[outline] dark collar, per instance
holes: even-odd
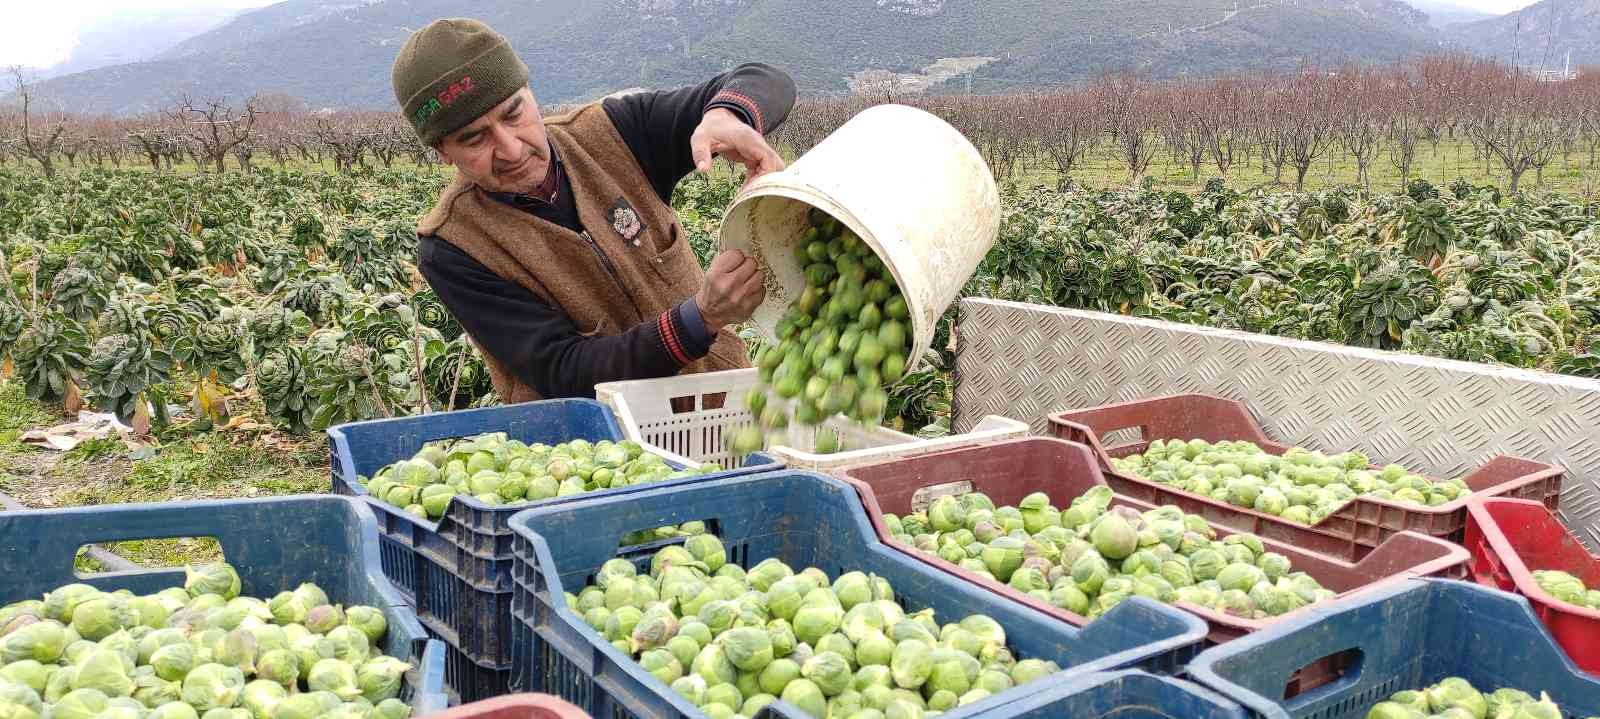
[[[530,193],[507,193],[493,192],[487,193],[495,199],[519,208],[526,208],[541,205],[552,205],[557,203],[564,173],[564,169],[553,143],[549,143],[550,163],[545,179]]]

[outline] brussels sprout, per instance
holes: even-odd
[[[56,621],[47,620],[33,623],[12,632],[0,640],[0,658],[7,662],[11,662],[29,659],[43,663],[53,663],[61,657],[68,642],[68,633],[66,628]]]
[[[726,551],[721,542],[716,536],[708,534],[701,534],[690,537],[683,546],[692,556],[706,566],[707,571],[716,572],[726,563]]]
[[[203,565],[199,568],[185,567],[186,577],[184,587],[193,598],[206,594],[215,594],[226,600],[230,600],[238,596],[240,591],[240,580],[237,573],[232,566],[226,563],[219,562]]]
[[[926,513],[932,529],[939,532],[951,532],[965,527],[966,517],[966,511],[962,503],[956,497],[946,495],[938,498],[929,506]]]
[[[152,709],[171,702],[182,702],[181,689],[181,684],[174,681],[168,681],[152,675],[144,675],[134,680],[135,688],[131,696],[145,707]]]
[[[765,628],[741,627],[730,630],[718,638],[727,659],[737,670],[749,672],[758,672],[765,668],[775,657],[770,634]]]
[[[402,685],[405,672],[410,668],[411,664],[392,657],[380,655],[364,662],[357,668],[355,675],[356,685],[360,692],[361,697],[372,703],[377,703],[390,698],[398,697]]]
[[[663,682],[669,685],[683,675],[685,665],[668,649],[656,649],[645,652],[639,659],[640,666]]]
[[[847,610],[866,602],[875,601],[875,595],[871,579],[865,574],[861,572],[848,572],[840,576],[832,586],[832,590],[839,600],[842,607]]]
[[[1277,582],[1279,578],[1289,573],[1292,568],[1290,560],[1284,555],[1272,552],[1266,552],[1261,554],[1257,562],[1257,567],[1261,569],[1265,575],[1267,582]]]
[[[1225,590],[1248,591],[1258,583],[1265,580],[1265,572],[1249,564],[1235,563],[1227,566],[1217,575],[1216,579]]]
[[[194,645],[187,643],[175,643],[160,647],[150,656],[150,665],[154,667],[157,675],[161,678],[170,681],[181,681],[196,665],[196,651]]]
[[[277,594],[268,602],[268,607],[276,623],[282,625],[303,623],[310,609],[299,595],[293,592],[284,591]]]
[[[693,704],[698,705],[703,703],[707,685],[706,680],[696,674],[688,674],[671,683],[670,688]]]
[[[0,685],[0,708],[23,709],[36,716],[45,713],[45,708],[37,692],[30,687],[19,683],[4,680]]]
[[[1441,713],[1453,708],[1458,708],[1467,712],[1476,719],[1480,719],[1487,714],[1487,699],[1464,679],[1457,677],[1449,677],[1423,692],[1430,711],[1434,713]]]
[[[93,719],[106,709],[110,698],[99,690],[87,688],[74,690],[62,697],[51,706],[50,715],[53,719]]]
[[[328,710],[315,694],[307,693],[288,696],[276,703],[272,719],[318,719],[324,712]]]
[[[826,715],[827,705],[826,699],[821,689],[813,682],[803,677],[792,681],[783,688],[779,697],[784,701],[792,704],[816,719],[821,719]]]
[[[689,671],[705,680],[707,686],[726,683],[733,683],[737,677],[737,669],[728,658],[722,646],[715,642],[704,647],[690,665]]]
[[[153,709],[146,715],[145,719],[200,719],[199,714],[190,706],[180,701],[176,701],[161,705]]]
[[[844,612],[837,606],[826,605],[822,606],[805,606],[796,612],[792,623],[797,640],[809,644],[813,644],[822,637],[837,630],[842,623]],[[819,596],[826,593],[815,593],[811,595]]]
[[[369,642],[375,644],[385,635],[387,628],[387,622],[382,611],[374,607],[357,605],[349,607],[345,612],[346,621],[349,625],[358,629],[364,634]]]
[[[740,715],[746,717],[756,717],[761,711],[764,708],[773,702],[777,701],[777,697],[768,693],[759,693],[751,696],[746,699],[739,710]]]
[[[1138,534],[1130,523],[1119,514],[1111,513],[1103,516],[1097,521],[1090,533],[1090,539],[1096,550],[1102,557],[1112,560],[1122,560],[1131,555],[1138,547]]]
[[[1017,568],[1021,567],[1024,557],[1024,543],[1016,538],[1006,536],[997,538],[983,550],[980,558],[991,573],[1001,581],[1008,581]]]
[[[239,702],[240,706],[247,710],[258,719],[263,719],[272,717],[279,703],[288,698],[288,693],[284,686],[274,681],[261,679],[252,681],[246,684],[241,692]]]
[[[312,608],[307,614],[303,625],[314,634],[327,634],[345,623],[346,617],[342,608],[336,605],[324,604]]]
[[[47,670],[46,666],[37,661],[29,659],[7,664],[0,668],[0,679],[26,686],[43,695],[54,667]]]
[[[255,670],[254,662],[257,655],[257,647],[254,635],[246,630],[236,629],[227,633],[214,657],[214,662],[239,668],[242,672],[254,674]]]
[[[82,603],[101,594],[100,590],[85,584],[75,583],[63,586],[47,594],[40,608],[44,617],[66,624],[71,622],[74,610]]]
[[[139,614],[123,597],[107,594],[103,594],[80,603],[74,611],[71,626],[80,636],[91,641],[98,641],[118,631],[137,625],[139,621]]]
[[[398,699],[385,699],[374,706],[371,715],[371,719],[409,719],[412,712],[411,707]]]
[[[73,690],[86,689],[94,689],[110,697],[126,697],[131,695],[134,688],[134,684],[128,673],[131,668],[126,658],[118,651],[103,648],[99,648],[90,653],[77,667],[71,686]]]
[[[849,662],[844,656],[832,651],[820,651],[805,662],[802,666],[802,676],[815,684],[822,692],[824,696],[832,697],[842,693],[851,686],[853,675]]]
[[[925,683],[932,670],[932,651],[929,644],[916,640],[906,640],[898,643],[892,656],[890,666],[893,678],[897,686],[906,689],[917,689]]]
[[[182,700],[191,705],[198,711],[207,711],[218,708],[231,708],[236,704],[243,689],[245,682],[243,675],[237,668],[212,663],[197,666],[182,680]]]
[[[313,665],[307,675],[307,687],[314,692],[331,692],[343,700],[347,701],[363,694],[362,688],[358,685],[356,670],[351,664],[335,658],[321,659]]]

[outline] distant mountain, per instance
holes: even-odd
[[[211,7],[192,7],[175,10],[156,10],[131,7],[120,7],[98,16],[85,25],[79,32],[78,43],[64,62],[38,70],[39,77],[61,76],[109,66],[138,62],[154,58],[185,40],[227,23],[236,13],[232,9]]]
[[[240,13],[232,22],[202,34],[197,33],[163,52],[158,59],[171,59],[208,52],[225,51],[272,37],[318,21],[332,14],[360,7],[376,0],[286,0],[268,6]]]
[[[116,66],[49,80],[38,89],[81,111],[133,113],[156,109],[182,93],[243,97],[255,92],[281,92],[305,98],[312,106],[390,109],[389,64],[408,34],[435,18],[470,14],[506,34],[533,71],[532,87],[546,103],[591,99],[623,88],[672,86],[697,81],[743,61],[758,60],[782,66],[809,93],[844,93],[864,78],[891,74],[918,84],[984,92],[1037,88],[1080,80],[1108,70],[1133,69],[1158,77],[1203,76],[1239,70],[1293,68],[1305,63],[1389,60],[1437,48],[1438,36],[1423,13],[1399,0],[927,0],[478,0],[466,6],[455,0],[291,0],[242,14],[230,23],[182,42],[154,61]]]
[[[1428,14],[1430,23],[1435,27],[1442,28],[1463,23],[1489,19],[1497,16],[1493,14],[1445,0],[1407,0],[1409,4]]]
[[[1572,66],[1600,64],[1600,0],[1542,0],[1521,10],[1491,19],[1453,26],[1446,30],[1446,36],[1452,43],[1478,53],[1508,60],[1524,66],[1557,69],[1564,67],[1570,52]]]

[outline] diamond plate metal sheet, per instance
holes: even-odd
[[[1270,438],[1326,451],[1363,450],[1381,463],[1395,462],[1432,476],[1458,476],[1500,453],[1560,464],[1567,469],[1559,514],[1591,549],[1600,549],[1600,381],[1572,377],[1091,312],[970,298],[960,303],[953,426],[963,432],[987,413],[1029,422],[1036,433],[1046,432],[1049,413],[1174,393],[1201,392],[1245,401]]]

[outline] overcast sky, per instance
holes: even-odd
[[[77,40],[79,30],[84,24],[117,8],[139,7],[154,10],[191,8],[199,6],[219,6],[236,9],[264,6],[277,0],[5,0],[4,22],[0,24],[0,66],[20,63],[27,66],[44,67],[66,60]],[[1504,13],[1529,5],[1536,0],[1445,0],[1455,4],[1489,12]]]
[[[0,22],[0,66],[18,64],[36,67],[44,67],[66,60],[76,42],[80,28],[92,20],[117,9],[132,8],[155,10],[170,10],[200,7],[251,8],[270,4],[278,0],[42,0],[0,0],[4,22]]]

